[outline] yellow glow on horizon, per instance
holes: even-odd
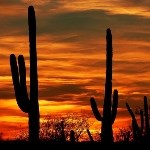
[[[21,131],[21,128],[27,128],[28,124],[28,114],[23,113],[17,105],[15,98],[10,100],[1,100],[1,104],[0,109],[5,108],[6,108],[10,111],[1,116],[0,117],[0,123],[1,121],[0,128],[3,129],[2,132],[3,132],[5,139],[9,137],[10,138],[14,138],[14,134],[15,136],[20,129]],[[80,113],[84,113],[87,111],[92,113],[91,110],[90,106],[82,106],[76,105],[76,102],[73,103],[72,101],[61,102],[51,101],[41,100],[39,101],[41,121],[42,122],[44,116],[51,115],[59,115],[67,113],[76,113],[76,114]],[[93,117],[91,118],[90,116],[89,120],[91,123],[91,127],[89,128],[93,130],[98,129],[99,131],[100,125],[99,121],[96,120],[92,114]],[[116,131],[119,125],[120,127],[121,125],[126,126],[124,123],[127,118],[116,118],[115,124],[114,127]],[[124,109],[120,108],[118,108],[118,111],[124,111]],[[99,111],[102,111],[102,108],[99,108]],[[9,128],[8,132],[7,133],[7,128]],[[9,110],[9,108],[12,108],[12,110]],[[4,126],[4,124],[7,124],[7,126]],[[9,133],[11,130],[11,134]]]

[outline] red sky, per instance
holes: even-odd
[[[111,29],[113,37],[113,89],[118,89],[119,93],[119,109],[114,127],[120,127],[130,123],[129,115],[125,107],[125,102],[128,101],[131,107],[135,108],[142,105],[144,95],[149,98],[150,88],[150,55],[149,51],[150,47],[150,2],[147,0],[106,0],[85,0],[45,0],[44,2],[39,0],[1,0],[0,5],[0,28],[0,84],[0,128],[5,137],[12,137],[13,133],[27,125],[27,114],[22,113],[16,103],[13,88],[9,63],[9,55],[13,52],[16,56],[22,54],[26,57],[27,75],[29,77],[28,29],[27,22],[27,9],[29,5],[33,5],[35,9],[37,21],[37,42],[38,64],[39,88],[39,99],[41,118],[45,115],[49,114],[67,112],[87,112],[90,116],[92,113],[89,100],[92,95],[96,98],[99,108],[101,108],[103,104],[105,77],[105,36],[107,27]],[[95,119],[95,123],[99,126],[99,122]]]

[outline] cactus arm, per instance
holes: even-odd
[[[11,54],[10,57],[10,64],[12,77],[14,88],[15,94],[17,101],[17,102],[20,108],[21,104],[21,100],[20,102],[21,96],[20,86],[19,79],[18,66],[17,65],[16,56],[13,54]]]
[[[134,127],[134,131],[135,129],[137,133],[140,138],[141,134],[140,129],[137,122],[137,121],[133,112],[128,103],[126,103],[126,105],[127,109],[130,114],[132,118],[132,123]]]
[[[133,112],[128,103],[126,103],[126,107],[131,116],[133,120],[136,120],[135,116]]]
[[[28,107],[29,109],[28,105],[28,101],[27,101],[24,99],[22,99],[22,94],[21,96],[22,92],[21,87],[19,80],[19,76],[17,63],[16,58],[14,54],[11,54],[10,57],[10,61],[11,71],[12,77],[14,88],[16,100],[19,107],[23,112],[28,113]]]
[[[117,114],[118,100],[118,91],[116,90],[114,90],[113,97],[112,111],[111,115],[112,125],[114,122]]]
[[[28,110],[29,108],[29,104],[30,106],[29,102],[30,103],[27,92],[26,79],[26,70],[25,63],[23,55],[19,55],[18,58],[19,69],[20,77],[20,86],[22,93],[22,98],[25,102],[26,100],[27,105],[26,103]],[[29,113],[29,110],[28,111]]]
[[[150,132],[149,127],[149,120],[148,107],[147,97],[145,95],[144,98],[144,108],[145,122],[145,128],[146,134],[149,134],[149,130]]]
[[[98,110],[96,102],[94,98],[91,98],[90,101],[92,110],[95,117],[98,121],[102,121],[102,118],[100,112]]]

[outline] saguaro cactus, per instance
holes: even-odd
[[[96,119],[99,121],[102,121],[101,134],[101,136],[102,142],[107,143],[112,143],[113,141],[113,133],[112,126],[115,120],[117,112],[118,102],[118,91],[116,90],[114,90],[113,97],[113,104],[111,100],[112,92],[112,58],[113,54],[112,45],[112,37],[111,30],[109,29],[107,29],[106,40],[106,74],[105,91],[104,101],[103,110],[103,118],[100,114],[98,110],[97,105],[94,98],[91,98],[90,103],[91,101],[91,107]]]
[[[144,96],[144,107],[143,111],[141,108],[140,111],[140,116],[141,126],[140,128],[137,122],[137,119],[136,119],[134,114],[128,103],[126,103],[126,105],[127,109],[131,116],[132,120],[132,127],[134,136],[134,140],[136,141],[141,140],[142,137],[144,137],[144,140],[148,140],[150,137],[150,132],[149,121],[148,106],[147,98],[148,97]]]
[[[38,82],[37,65],[37,61],[36,42],[36,21],[34,8],[33,6],[29,6],[28,9],[28,16],[29,36],[29,43],[30,63],[30,99],[27,93],[26,78],[26,70],[25,63],[23,55],[19,55],[18,58],[18,66],[17,63],[16,56],[13,54],[10,55],[10,62],[12,77],[14,88],[16,99],[17,103],[19,107],[23,112],[28,113],[29,121],[29,141],[34,142],[35,142],[39,140],[39,119],[40,115],[39,113],[38,94]]]

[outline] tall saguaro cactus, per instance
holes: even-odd
[[[38,141],[39,139],[39,119],[40,115],[39,113],[38,94],[38,82],[37,65],[37,61],[36,42],[36,21],[34,8],[33,6],[29,6],[28,9],[28,16],[29,36],[29,43],[30,63],[30,97],[28,96],[26,82],[26,70],[25,63],[23,55],[19,55],[18,58],[18,66],[17,63],[16,56],[13,54],[10,55],[10,62],[12,77],[16,99],[17,103],[19,107],[23,112],[28,113],[29,121],[29,141],[34,142]]]
[[[112,44],[112,37],[111,30],[109,29],[107,29],[106,40],[106,74],[105,91],[104,101],[103,110],[103,118],[101,115],[99,111],[98,110],[97,105],[94,98],[91,98],[90,103],[91,101],[91,107],[95,117],[98,121],[102,121],[101,134],[101,136],[102,142],[107,143],[112,143],[113,141],[113,133],[112,126],[115,120],[117,112],[118,102],[118,91],[116,90],[114,90],[113,97],[113,104],[111,99],[112,95],[112,59],[113,55]]]

